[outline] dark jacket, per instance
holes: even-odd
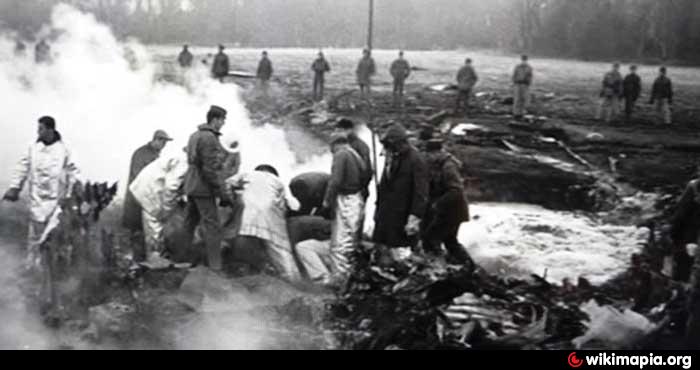
[[[178,61],[181,67],[185,68],[190,67],[192,66],[193,58],[193,54],[188,51],[184,50],[179,54]]]
[[[635,100],[639,98],[641,91],[641,79],[639,75],[630,73],[625,78],[623,82],[623,96],[630,99]]]
[[[700,188],[699,190],[700,180],[695,179],[689,182],[683,194],[680,199],[675,212],[671,219],[671,237],[675,245],[683,246],[690,243],[698,243],[698,238],[700,231]]]
[[[462,163],[451,154],[444,152],[428,163],[430,170],[430,189],[429,193],[430,203],[432,213],[448,218],[453,218],[457,219],[461,222],[466,222],[470,220],[468,201],[464,191],[464,183],[460,172]],[[460,199],[458,203],[453,202],[454,199]]]
[[[212,73],[214,77],[218,78],[222,78],[228,75],[230,70],[229,57],[224,53],[220,51],[215,57],[212,68]]]
[[[600,95],[602,97],[618,97],[622,95],[623,80],[621,74],[616,71],[612,71],[605,74],[602,84],[602,87]]]
[[[150,143],[141,147],[134,152],[131,159],[129,176],[128,181],[128,186],[132,183],[143,169],[159,157],[159,152],[152,147]],[[127,187],[123,208],[122,223],[125,228],[132,230],[142,230],[142,223],[141,206]]]
[[[404,229],[410,215],[420,218],[424,218],[428,202],[429,190],[428,168],[423,158],[412,146],[405,144],[401,150],[392,158],[391,168],[386,168],[379,185],[376,210],[374,218],[375,224],[373,239],[376,243],[384,244],[390,247],[401,247],[410,245],[411,243]]]
[[[301,242],[309,240],[329,240],[331,236],[331,221],[318,216],[297,216],[287,218],[287,225],[290,243],[293,246]]]
[[[355,134],[350,134],[348,138],[350,146],[358,153],[363,160],[365,164],[365,171],[363,175],[363,185],[364,190],[363,191],[366,198],[369,195],[368,190],[369,185],[372,180],[373,174],[373,166],[372,162],[370,149],[368,145],[361,139]]]
[[[475,71],[473,67],[469,65],[464,65],[458,72],[457,76],[458,88],[464,91],[472,89],[478,80],[478,76]]]
[[[376,72],[376,66],[373,58],[369,57],[363,57],[358,64],[356,71],[356,75],[358,84],[367,85],[371,84],[371,78]]]
[[[331,176],[324,199],[327,204],[333,208],[337,195],[347,195],[359,193],[365,190],[366,186],[365,182],[366,164],[360,155],[348,145],[334,152],[333,158]]]
[[[687,244],[693,243],[697,244],[700,233],[700,180],[697,179],[690,181],[680,199],[675,212],[671,219],[671,225],[670,236],[673,242],[673,248],[672,252],[676,265],[674,269],[673,278],[680,281],[688,281],[691,273],[691,266],[694,260],[687,254],[685,246]]]
[[[515,68],[512,79],[513,83],[517,85],[520,84],[528,85],[528,86],[532,84],[533,76],[533,68],[529,64],[525,63],[521,63]]]
[[[184,186],[184,191],[187,196],[200,197],[217,197],[221,196],[222,182],[219,173],[222,169],[222,157],[221,152],[224,150],[219,141],[221,134],[208,124],[199,125],[198,131],[191,135],[188,143],[187,150],[188,161],[189,167],[185,177]]]
[[[672,82],[668,77],[664,76],[659,76],[655,81],[653,85],[651,96],[651,103],[658,99],[668,99],[671,104],[673,100],[673,93]]]
[[[289,186],[292,194],[300,203],[300,208],[299,212],[303,214],[308,214],[315,208],[321,208],[327,188],[331,176],[327,173],[319,172],[302,173],[292,179]]]
[[[267,58],[262,58],[264,59],[261,59],[258,66],[257,73],[256,75],[258,79],[260,79],[264,81],[268,81],[272,77],[273,71],[273,69],[271,61]]]
[[[321,75],[325,73],[330,72],[331,69],[329,64],[326,59],[321,58],[317,58],[313,63],[311,67],[312,70],[317,74],[321,74]]]
[[[390,73],[395,80],[404,80],[410,76],[411,70],[410,66],[407,60],[403,59],[396,59],[392,64],[390,68]]]

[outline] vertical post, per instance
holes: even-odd
[[[371,102],[368,101],[368,127],[372,134],[372,139],[373,169],[373,174],[375,182],[376,189],[378,194],[379,182],[377,164],[376,134],[373,126],[373,122],[372,107]],[[374,7],[374,0],[369,0],[369,11],[367,43],[367,47],[371,52],[373,48],[373,29]]]
[[[369,0],[369,14],[368,31],[368,35],[367,46],[370,51],[373,49],[373,29],[374,7],[374,0]]]

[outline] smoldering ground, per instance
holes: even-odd
[[[36,35],[36,39],[49,38],[53,61],[49,64],[35,64],[32,51],[20,56],[14,54],[15,36],[10,33],[0,34],[0,98],[7,103],[0,112],[0,129],[6,134],[0,135],[0,186],[6,188],[12,177],[14,166],[36,137],[37,118],[44,115],[56,117],[58,129],[72,153],[84,179],[94,181],[119,181],[123,193],[131,155],[135,149],[149,141],[154,130],[165,129],[175,140],[163,151],[162,156],[179,155],[189,136],[205,119],[206,112],[212,103],[228,109],[227,125],[222,129],[224,145],[236,139],[243,154],[241,171],[249,171],[263,162],[275,166],[285,180],[309,167],[329,168],[331,162],[327,156],[310,158],[307,164],[298,162],[282,129],[268,126],[254,126],[241,100],[236,84],[222,84],[209,78],[209,71],[202,65],[187,73],[185,86],[157,82],[155,77],[159,67],[141,44],[134,40],[121,41],[114,36],[108,27],[100,23],[91,15],[64,4],[54,7],[50,23]],[[13,240],[2,242],[2,284],[4,293],[0,306],[0,318],[9,323],[0,329],[0,348],[56,348],[58,342],[71,342],[71,338],[53,340],[53,333],[44,328],[37,314],[25,304],[16,271],[21,264],[22,233],[13,233]],[[187,337],[174,337],[167,341],[177,348],[258,348],[267,334],[263,328],[272,326],[240,310],[192,317],[170,333],[188,333]],[[12,222],[14,228],[25,229],[25,223],[14,218],[26,205],[1,203],[3,230]],[[257,330],[231,330],[243,326],[253,327]],[[257,305],[266,304],[256,295]]]

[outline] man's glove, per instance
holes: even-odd
[[[10,188],[5,194],[3,197],[3,200],[6,200],[11,202],[15,202],[19,200],[20,190],[21,189],[14,188]]]
[[[417,235],[420,231],[420,227],[421,219],[413,215],[410,215],[407,223],[405,227],[405,231],[408,236],[412,236]]]

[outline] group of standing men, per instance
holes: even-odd
[[[602,120],[604,115],[605,122],[609,123],[613,118],[619,114],[620,104],[621,99],[624,99],[624,106],[625,120],[629,121],[636,107],[636,103],[641,94],[642,88],[642,81],[640,77],[637,73],[637,65],[631,65],[629,74],[623,78],[619,70],[621,65],[614,63],[610,71],[605,74],[602,82],[602,86],[600,94],[600,102],[596,117],[596,119]],[[660,67],[658,76],[653,84],[649,104],[655,104],[656,111],[661,114],[665,124],[672,124],[672,119],[671,106],[673,103],[673,89],[671,80],[667,76],[667,71],[666,67]]]
[[[389,127],[381,138],[385,156],[385,164],[378,187],[372,242],[394,249],[409,247],[415,250],[422,245],[422,250],[430,254],[441,254],[443,243],[447,251],[449,260],[461,264],[471,262],[469,255],[457,240],[458,227],[470,218],[461,173],[461,163],[443,149],[443,140],[430,138],[423,144],[423,153],[410,143],[407,131],[401,124],[396,123]],[[334,277],[344,281],[351,269],[353,251],[358,247],[363,230],[365,207],[373,171],[368,146],[357,135],[355,126],[351,120],[343,119],[338,122],[338,130],[331,139],[333,162],[329,184],[324,199],[323,207],[331,210],[333,221],[331,245],[331,255],[336,266]]]

